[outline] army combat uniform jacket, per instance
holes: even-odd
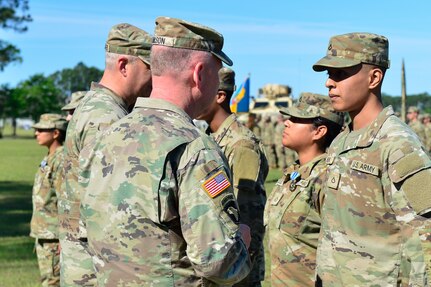
[[[426,131],[425,126],[418,120],[409,123],[410,128],[414,131],[419,138],[421,140],[422,144],[426,146],[427,142]]]
[[[105,87],[97,83],[92,83],[91,89],[86,95],[77,108],[68,126],[65,144],[65,197],[60,199],[61,226],[70,236],[77,237],[85,237],[85,228],[81,226],[81,234],[78,236],[79,228],[79,209],[80,197],[78,185],[79,163],[79,155],[83,148],[91,143],[98,133],[105,130],[114,122],[128,114],[128,108],[126,102],[112,91]]]
[[[240,237],[238,226],[239,212],[223,155],[215,143],[194,126],[191,118],[181,109],[165,101],[157,99],[139,98],[132,113],[112,125],[110,129],[97,140],[93,152],[81,158],[82,174],[79,180],[85,190],[81,205],[81,215],[86,224],[89,245],[94,257],[98,286],[209,286],[230,285],[243,279],[250,271],[250,261],[245,245]]]
[[[237,199],[240,211],[240,222],[249,226],[251,230],[251,244],[249,250],[253,264],[252,270],[247,278],[242,282],[248,286],[253,283],[259,282],[264,280],[265,272],[265,268],[263,244],[264,231],[263,220],[263,215],[266,199],[266,194],[264,185],[268,172],[268,165],[263,146],[258,139],[249,129],[239,122],[236,115],[232,114],[224,121],[217,131],[211,135],[222,150],[228,161],[230,169],[232,172],[234,191]]]
[[[61,190],[63,161],[64,161],[63,152],[63,147],[58,147],[53,154],[46,156],[42,161],[36,174],[33,189],[33,213],[30,226],[31,230],[30,236],[39,239],[58,239],[59,230],[58,219],[57,199]]]
[[[318,274],[325,286],[428,286],[427,269],[430,262],[430,220],[420,215],[431,212],[431,161],[415,133],[395,116],[391,107],[386,107],[369,126],[357,131],[352,131],[348,128],[334,140],[328,152],[327,162],[328,166],[328,177],[325,190],[325,202],[322,213],[322,237],[318,247],[317,264]]]
[[[78,186],[79,160],[79,155],[85,147],[91,150],[94,138],[105,130],[113,123],[128,114],[128,108],[126,102],[109,89],[97,83],[92,83],[90,91],[86,95],[81,101],[74,113],[67,130],[65,145],[65,196],[59,199],[60,225],[60,238],[62,247],[61,251],[62,255],[61,266],[61,284],[65,287],[81,285],[92,286],[95,281],[95,276],[92,264],[92,259],[87,249],[86,236],[86,230],[79,217],[80,200],[82,196],[81,191]]]
[[[271,286],[315,286],[316,256],[317,245],[320,229],[321,221],[319,213],[323,200],[322,184],[326,173],[325,153],[314,159],[301,167],[298,163],[286,169],[283,176],[276,184],[268,200],[265,211],[265,224],[267,229],[271,262]]]

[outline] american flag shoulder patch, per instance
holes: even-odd
[[[220,171],[205,181],[202,185],[203,189],[208,193],[211,198],[215,197],[226,189],[231,185],[226,175],[223,171]]]

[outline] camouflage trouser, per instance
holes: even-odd
[[[35,244],[39,268],[41,276],[41,283],[43,287],[50,286],[60,286],[60,265],[59,244],[58,240],[50,239],[38,239]]]
[[[88,251],[88,243],[80,240],[73,240],[61,239],[61,287],[76,286],[97,286],[96,278],[93,266],[92,258]]]

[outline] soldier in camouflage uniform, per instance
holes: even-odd
[[[274,133],[274,138],[275,150],[277,161],[277,167],[284,170],[287,166],[287,159],[285,151],[285,147],[282,144],[282,138],[284,127],[284,121],[282,115],[279,115],[275,124]]]
[[[152,37],[144,31],[129,24],[119,24],[111,27],[105,47],[106,53],[106,67],[100,83],[92,83],[90,89],[75,110],[68,129],[65,145],[65,187],[66,193],[64,197],[59,200],[60,220],[60,226],[61,230],[60,237],[62,249],[61,254],[61,278],[62,286],[92,286],[96,283],[91,257],[87,250],[87,242],[84,224],[79,224],[79,208],[81,195],[78,189],[79,154],[86,145],[91,148],[93,139],[113,123],[128,114],[138,96],[148,97],[151,90],[150,51]]]
[[[423,124],[425,128],[426,142],[425,146],[426,146],[427,151],[431,152],[431,116],[429,113],[425,113],[424,116],[423,120]]]
[[[277,122],[275,128],[274,134],[274,138],[275,150],[277,158],[277,167],[283,170],[295,162],[297,158],[297,155],[295,151],[289,148],[284,147],[282,143],[283,132],[285,127],[283,118],[282,114],[277,117]]]
[[[252,113],[249,113],[248,116],[247,120],[246,127],[251,130],[256,137],[260,139],[261,137],[261,130],[259,126],[257,124],[257,118],[256,114]]]
[[[326,173],[325,150],[341,130],[343,123],[343,115],[333,110],[329,97],[304,92],[295,106],[280,110],[283,115],[289,116],[286,121],[282,141],[283,146],[295,150],[298,154],[299,160],[285,170],[283,176],[276,184],[267,202],[265,210],[265,223],[267,230],[271,263],[271,286],[315,286],[316,253],[321,222],[320,212],[324,197],[322,186]]]
[[[249,250],[253,266],[249,275],[239,283],[233,286],[260,286],[265,276],[265,267],[263,243],[264,230],[263,223],[263,215],[266,199],[266,194],[264,185],[268,172],[268,165],[263,146],[260,141],[249,129],[239,122],[236,115],[231,112],[229,103],[232,95],[235,90],[235,74],[233,70],[223,67],[219,72],[219,78],[220,82],[218,91],[212,104],[198,118],[206,121],[209,126],[207,131],[220,147],[228,160],[229,165],[233,178],[233,184],[235,195],[238,201],[240,212],[240,222],[248,225],[251,229],[251,244]]]
[[[61,110],[67,112],[68,114],[66,118],[67,121],[70,121],[76,108],[79,104],[82,99],[83,99],[87,92],[85,91],[78,91],[71,94],[71,98],[70,102],[61,108]]]
[[[426,143],[426,136],[425,127],[422,122],[419,118],[419,110],[417,107],[411,106],[408,108],[407,115],[408,123],[411,128],[417,135],[421,141],[425,146]]]
[[[242,225],[238,227],[239,213],[230,178],[230,173],[221,151],[213,141],[194,126],[192,119],[211,103],[218,88],[218,71],[221,67],[221,60],[230,65],[232,61],[221,51],[223,44],[223,36],[210,28],[175,18],[157,17],[151,57],[153,78],[153,91],[149,99],[138,98],[134,110],[131,114],[115,123],[96,142],[95,147],[79,158],[82,169],[81,184],[85,191],[81,206],[81,214],[86,224],[89,244],[94,260],[99,286],[207,286],[232,285],[245,277],[251,268],[247,249],[250,240],[249,227]]]
[[[261,134],[261,139],[264,146],[266,155],[267,155],[268,163],[270,168],[273,169],[277,168],[277,164],[275,150],[275,144],[274,139],[275,129],[274,122],[271,121],[271,116],[266,114],[263,118],[263,126]]]
[[[384,108],[381,99],[381,87],[385,72],[389,68],[388,51],[388,39],[382,36],[368,33],[351,33],[332,37],[325,57],[318,61],[312,68],[316,71],[327,71],[328,77],[326,83],[334,110],[350,112],[351,124],[331,143],[326,161],[328,165],[327,179],[324,191],[325,197],[322,213],[322,234],[317,253],[317,271],[325,286],[429,286],[430,281],[431,239],[431,161],[414,132],[396,117],[391,106]]]
[[[67,126],[67,121],[58,114],[42,114],[39,122],[33,125],[35,129],[35,134],[38,144],[48,147],[48,153],[41,162],[34,181],[32,197],[33,205],[33,213],[30,225],[31,231],[29,235],[37,240],[35,244],[41,278],[42,286],[60,286],[60,260],[58,212],[57,205],[57,199],[60,195],[61,191],[63,162],[64,161],[62,144],[64,140]]]

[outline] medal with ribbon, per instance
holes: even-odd
[[[295,171],[290,174],[290,178],[291,182],[289,187],[290,191],[294,191],[296,186],[296,182],[298,181],[300,177],[300,173],[297,171]]]

